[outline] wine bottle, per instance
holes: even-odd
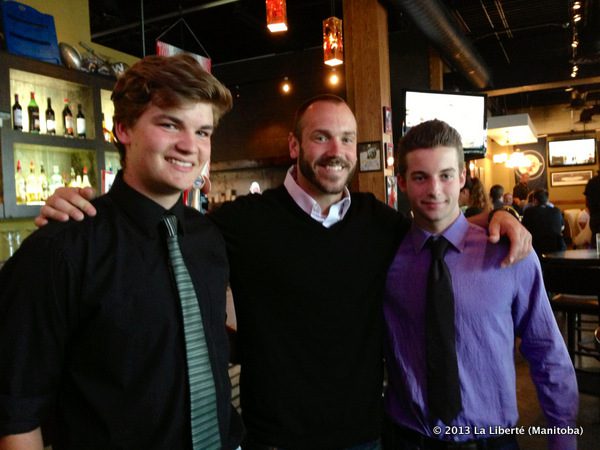
[[[64,107],[62,112],[64,132],[65,136],[74,136],[74,129],[73,116],[71,110],[69,106],[69,99],[64,99]]]
[[[76,175],[75,169],[72,167],[71,166],[70,173],[70,178],[69,182],[68,187],[80,187],[80,180],[76,179],[79,177],[80,178],[82,177],[78,175]]]
[[[39,183],[41,190],[40,196],[40,200],[44,201],[48,198],[49,194],[49,183],[48,179],[46,175],[45,169],[43,164],[41,164],[40,167]]]
[[[47,108],[45,112],[46,126],[46,130],[47,134],[56,134],[56,128],[55,113],[51,105],[51,99],[49,96],[47,99]]]
[[[76,119],[77,132],[77,136],[81,138],[85,138],[86,136],[86,122],[85,117],[82,111],[82,107],[81,104],[78,104],[78,111]]]
[[[23,127],[23,123],[22,108],[20,104],[19,103],[18,94],[14,94],[15,99],[15,103],[12,107],[13,123],[13,129],[15,130],[22,131]]]
[[[39,108],[35,100],[35,93],[31,91],[30,96],[30,101],[28,105],[29,130],[32,133],[40,133],[40,125]]]
[[[41,189],[38,178],[35,173],[35,167],[33,159],[30,163],[30,172],[26,179],[26,192],[27,202],[35,202],[40,200],[41,195]]]
[[[15,176],[15,188],[16,200],[17,204],[25,204],[27,200],[26,187],[26,182],[25,178],[22,173],[21,160],[17,160],[17,166]]]
[[[51,196],[57,188],[62,187],[65,185],[62,177],[59,171],[59,166],[54,164],[53,169],[53,173],[50,180],[49,193]]]
[[[83,171],[83,176],[81,184],[81,187],[91,187],[91,184],[88,175],[88,170],[86,166],[84,166]]]

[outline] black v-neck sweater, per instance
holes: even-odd
[[[248,195],[223,206],[210,216],[223,232],[227,244],[238,327],[238,343],[242,365],[240,386],[242,413],[250,437],[260,443],[291,449],[328,449],[352,446],[379,437],[382,414],[382,347],[383,323],[381,306],[386,271],[399,242],[407,228],[407,222],[401,215],[378,201],[370,194],[352,194],[351,206],[344,219],[330,228],[325,228],[300,209],[282,186],[259,195]]]

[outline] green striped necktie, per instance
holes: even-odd
[[[220,437],[218,424],[215,387],[204,330],[201,313],[193,284],[186,266],[179,246],[177,232],[177,219],[175,215],[169,214],[162,217],[168,233],[167,242],[171,266],[180,300],[183,319],[190,394],[190,413],[193,450],[205,450],[220,449]]]

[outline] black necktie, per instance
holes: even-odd
[[[192,281],[182,256],[177,237],[177,217],[170,214],[162,217],[168,232],[167,242],[172,269],[181,303],[186,351],[190,396],[190,414],[193,450],[216,450],[221,448],[217,414],[215,386],[204,331],[201,313]]]
[[[430,413],[433,417],[441,419],[445,424],[450,424],[462,408],[455,343],[454,300],[451,277],[443,257],[450,243],[441,235],[438,239],[430,238],[429,243],[432,255],[431,265],[429,269],[426,308],[426,341],[428,402]]]

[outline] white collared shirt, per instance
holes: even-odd
[[[288,171],[284,182],[284,186],[297,205],[313,219],[321,223],[324,227],[328,228],[341,221],[349,209],[351,202],[350,192],[345,186],[342,199],[330,206],[327,215],[323,215],[320,205],[297,184],[296,179],[296,166],[292,166]]]

